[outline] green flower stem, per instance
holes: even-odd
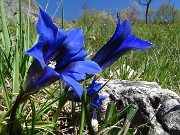
[[[56,123],[57,120],[59,116],[60,112],[61,111],[63,106],[61,105],[62,103],[60,102],[63,102],[61,98],[60,98],[58,102],[57,110],[56,111],[54,115],[53,116],[52,122],[55,123]],[[62,81],[60,81],[60,97],[63,93],[62,92],[63,86]],[[64,92],[66,93],[65,90]]]
[[[71,97],[73,93],[74,92],[69,92],[69,93],[67,96],[65,92],[63,97],[62,95],[62,99],[61,97],[58,102],[58,107],[54,115],[53,116],[52,122],[55,123],[56,123],[57,120],[61,111],[64,106],[64,105]]]
[[[9,135],[13,135],[14,133],[14,121],[16,116],[16,112],[18,107],[20,103],[20,99],[21,99],[23,95],[21,94],[19,94],[14,103],[11,110],[10,118],[9,127],[8,131]]]
[[[25,93],[25,91],[21,91],[17,97],[11,109],[10,110],[10,119],[8,127],[8,131],[9,135],[13,135],[14,133],[14,123],[16,115],[17,108],[18,108],[20,104],[27,100],[29,97],[30,93],[26,94],[28,93]]]
[[[84,90],[82,99],[81,110],[80,124],[79,131],[79,135],[82,135],[84,127],[85,117],[85,105],[87,92],[88,91]]]
[[[88,107],[89,109],[87,102],[87,100],[83,101],[85,102],[84,105],[85,112],[85,116],[87,124],[87,125],[89,132],[90,135],[95,135],[95,133],[92,126],[90,116],[89,111]]]

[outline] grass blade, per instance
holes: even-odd
[[[112,122],[114,118],[115,120],[118,116],[118,120],[123,114],[124,116],[125,112],[126,114],[128,110],[133,107],[133,103],[130,104],[130,105],[125,108],[125,109],[120,112],[117,113],[107,121],[101,126],[100,130],[101,130],[108,126],[111,122],[111,120]]]
[[[79,134],[82,135],[83,133],[84,126],[85,118],[85,104],[84,106],[86,99],[86,92],[88,91],[84,90],[83,95],[83,100],[81,106],[81,112],[80,121],[79,130]]]
[[[12,91],[13,97],[13,101],[15,101],[16,97],[17,96],[13,96],[19,92],[19,55],[18,46],[16,46],[15,49],[15,55],[13,69],[13,87]]]
[[[50,103],[48,104],[37,112],[36,116],[36,120],[40,118],[40,117],[43,113],[51,108],[53,104],[55,104],[58,100],[63,99],[67,97],[69,99],[72,95],[72,93],[67,93],[57,98]]]
[[[57,108],[56,112],[53,117],[53,122],[55,123],[56,122],[58,117],[60,113],[60,112],[67,101],[71,98],[72,94],[73,93],[69,93],[67,96],[66,94],[61,97],[60,95],[61,99],[60,97],[58,104],[58,110]]]
[[[32,113],[32,117],[31,130],[31,135],[34,135],[35,133],[35,126],[36,118],[35,120],[36,115],[35,110],[35,106],[33,102],[31,102],[31,107]]]
[[[123,132],[123,135],[127,135],[126,134],[128,131],[130,124],[130,123],[132,120],[138,109],[136,108],[133,107],[135,106],[131,107],[128,113],[125,121],[123,126],[119,132],[118,135],[122,135]]]
[[[107,108],[106,111],[105,122],[106,122],[116,114],[117,112],[116,104],[113,103],[109,103]],[[111,123],[112,126],[113,122],[112,124],[113,120]]]
[[[84,97],[83,96],[84,102],[83,106],[84,104],[85,116],[88,129],[90,135],[95,135],[95,133],[91,123],[91,120],[89,116],[90,116],[89,110],[89,106],[88,108],[89,104],[87,103],[86,96],[87,95],[83,95]]]
[[[5,100],[6,104],[6,105],[9,111],[11,105],[10,104],[10,99],[8,94],[8,90],[5,83],[4,77],[1,71],[0,69],[0,80],[3,90],[4,95],[3,93],[4,97]]]
[[[64,29],[64,0],[62,0],[62,29]]]
[[[6,21],[6,17],[5,13],[4,8],[3,0],[0,0],[0,10],[1,14],[2,28],[3,33],[4,37],[3,35],[5,42],[5,46],[4,46],[7,50],[8,55],[10,50],[11,49],[9,49],[11,44],[11,40],[10,39],[7,25]]]

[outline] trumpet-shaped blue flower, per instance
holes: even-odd
[[[51,18],[47,13],[40,9],[40,13],[36,28],[39,35],[39,39],[38,43],[27,51],[24,53],[34,57],[35,59],[31,65],[28,71],[27,78],[25,84],[25,90],[29,92],[33,92],[38,90],[51,84],[60,79],[73,89],[78,96],[81,97],[83,90],[82,86],[77,81],[84,79],[86,74],[93,74],[101,71],[101,68],[94,61],[88,60],[84,60],[88,53],[84,49],[83,44],[84,46],[84,37],[83,33],[81,29],[72,29],[67,32],[64,30],[58,30],[57,26],[54,25]]]
[[[90,101],[92,105],[98,108],[99,106],[100,108],[100,104],[105,98],[105,97],[98,94],[97,93],[101,87],[102,84],[97,82],[96,83],[96,78],[94,78],[91,84],[87,89],[87,94],[90,98],[91,100]],[[94,96],[95,95],[95,97],[91,97]]]
[[[90,101],[90,104],[95,107],[98,108],[100,107],[101,109],[100,104],[105,98],[105,97],[98,94],[99,89],[100,89],[102,84],[97,82],[96,81],[96,77],[95,77],[92,82],[87,89],[87,96]],[[81,100],[77,94],[75,93],[73,97],[73,100],[77,102],[81,102]]]
[[[98,51],[92,59],[94,61],[99,64],[99,66],[103,69],[110,66],[111,65],[119,58],[124,54],[132,50],[145,50],[153,46],[152,45],[152,44],[147,41],[141,39],[136,37],[135,35],[131,34],[131,25],[129,21],[127,20],[125,20],[121,25],[120,23],[120,19],[117,13],[117,24],[116,29],[114,34],[108,42]]]

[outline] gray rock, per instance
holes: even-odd
[[[175,99],[167,99],[166,101],[162,103],[162,105],[159,110],[157,114],[157,115],[159,119],[159,120],[164,128],[168,130],[168,132],[169,132],[174,135],[176,134],[180,135],[180,103]]]
[[[29,5],[29,0],[22,0],[21,3],[21,10],[22,16],[23,18],[28,16],[29,13],[30,17],[30,21],[32,22],[36,22],[38,17],[38,5],[36,1],[35,0],[31,0],[30,3],[30,8]],[[16,21],[17,19],[16,20],[17,16],[19,7],[19,0],[3,0],[4,10],[5,8],[6,17]],[[1,14],[0,16],[1,18]]]
[[[37,0],[30,0],[30,8],[29,5],[29,0],[22,0],[21,3],[21,8],[22,18],[24,18],[28,16],[28,13],[30,17],[30,21],[33,22],[37,22],[39,14],[39,10],[38,8],[40,5],[35,1]],[[19,5],[19,0],[3,0],[4,7],[7,18],[13,19],[14,20],[18,20],[16,19],[17,17]],[[53,21],[55,24],[59,24],[61,23],[61,19],[56,17],[53,17]],[[1,13],[0,16],[1,18]]]
[[[147,123],[150,123],[151,127],[150,134],[153,135],[180,135],[180,97],[174,92],[167,89],[162,89],[156,82],[134,81],[129,81],[111,80],[100,92],[102,95],[106,97],[104,103],[103,101],[103,105],[106,109],[108,103],[111,102],[116,102],[118,107],[118,109],[122,109],[126,107],[128,105],[136,100],[136,106],[138,107],[138,111],[133,120],[131,126],[134,127]],[[101,83],[104,83],[108,80],[102,80]]]

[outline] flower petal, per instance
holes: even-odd
[[[65,44],[68,51],[69,52],[65,55],[69,55],[66,57],[70,56],[73,56],[77,54],[77,53],[83,49],[84,45],[84,35],[82,29],[72,29],[68,31],[66,40],[65,40],[64,44]]]
[[[66,75],[72,78],[77,81],[82,80],[83,80],[85,75],[80,73],[66,73]]]
[[[58,51],[58,53],[59,55],[62,51],[66,51],[64,50],[63,50],[62,45],[63,47],[63,42],[64,42],[67,36],[67,35],[66,31],[62,29],[61,31],[60,29],[57,33],[56,39],[54,43],[52,44],[47,44],[48,46],[48,50],[44,57],[45,57],[45,59],[46,61],[51,60],[52,55]],[[56,55],[57,58],[59,56],[57,55]],[[59,52],[60,50],[61,52]],[[62,58],[61,59],[62,61]]]
[[[153,46],[154,45],[148,42],[149,41],[142,40],[138,38],[134,35],[128,35],[124,40],[123,42],[115,52],[113,53],[106,59],[101,63],[101,68],[103,69],[113,64],[118,59],[123,55],[128,52],[132,50],[145,50]]]
[[[81,50],[83,51],[81,51],[75,55],[71,57],[65,57],[61,62],[57,62],[58,64],[56,66],[57,69],[62,67],[70,63],[78,61],[83,61],[88,54],[87,51]]]
[[[60,74],[59,77],[69,86],[74,90],[77,95],[81,98],[82,94],[83,94],[83,87],[76,81],[72,78],[68,76]]]
[[[117,51],[121,51],[125,49],[130,48],[132,50],[145,50],[153,46],[153,44],[145,40],[143,40],[139,38],[138,38],[134,35],[131,35],[127,36],[127,37],[123,42],[122,44]]]
[[[59,30],[58,29],[56,41],[58,44],[63,44],[63,43],[67,37],[67,32],[63,29]],[[56,49],[57,47],[52,46],[52,48]]]
[[[96,93],[101,87],[101,83],[97,83],[97,82],[86,89],[89,90],[86,92],[90,95],[92,95]]]
[[[79,61],[83,61],[88,54],[88,52],[83,50],[82,50],[79,52],[74,56],[70,58],[71,63],[72,62]],[[65,62],[65,59],[64,60]],[[67,61],[68,61],[68,60],[67,59]]]
[[[53,83],[59,79],[59,73],[56,72],[52,67],[46,66],[45,67],[45,73],[41,79],[37,81],[35,85],[37,85],[38,88],[42,88],[47,86]]]
[[[107,42],[105,46],[107,46],[107,44],[109,44],[115,41],[115,40],[119,40],[119,43],[121,40],[122,42],[124,38],[130,34],[131,34],[131,24],[129,20],[125,19],[123,23],[121,25],[120,23],[120,19],[118,13],[117,14],[117,20],[116,29],[114,34],[111,39]]]
[[[27,51],[26,50],[25,54],[32,56],[37,59],[40,63],[43,69],[45,65],[45,64],[43,56],[43,47],[44,43],[41,41],[38,42],[38,43]]]
[[[136,38],[136,40],[132,42],[128,43],[128,46],[132,48],[134,50],[145,50],[153,46],[153,44],[145,40],[141,40],[140,38]]]
[[[100,107],[101,109],[100,104],[105,98],[105,97],[98,94],[97,98],[93,100],[91,100],[91,104],[97,108]]]
[[[121,44],[126,36],[128,36],[131,32],[131,25],[129,21],[130,20],[125,20],[120,26],[120,19],[117,13],[117,23],[116,30],[114,34],[110,40],[98,51],[92,59],[94,61],[98,63],[98,64],[102,62],[100,61],[104,61],[107,57],[108,56],[112,55],[112,53],[116,51],[116,50]]]
[[[40,8],[39,9],[39,18],[36,26],[38,34],[41,36],[42,36],[44,42],[46,42],[50,44],[52,44],[56,41],[55,40],[57,34],[58,28],[54,25],[52,20],[50,16]]]
[[[51,67],[45,66],[43,69],[40,64],[36,59],[31,65],[28,71],[25,83],[25,90],[29,92],[33,92],[38,90],[49,85],[53,83],[60,78],[57,76],[59,75],[58,73],[54,71]]]
[[[85,56],[86,58],[87,52],[83,50],[84,44],[84,37],[82,29],[72,29],[68,31],[66,40],[65,40],[61,49],[64,50],[63,53],[63,58],[60,63],[59,61],[58,64],[56,66],[57,68],[61,68],[63,66],[75,61],[80,60],[84,60]]]
[[[101,72],[101,69],[98,64],[90,60],[86,60],[84,61],[78,61],[73,63],[69,65],[65,71],[64,70],[63,74],[74,73],[85,74],[83,75],[88,74],[94,74],[98,72]]]
[[[31,65],[28,71],[24,87],[25,91],[36,91],[37,89],[34,84],[44,75],[45,71],[44,67],[43,69],[40,63],[36,60],[34,60]]]
[[[92,95],[96,93],[101,87],[102,84],[97,82],[96,83],[96,78],[95,76],[91,84],[87,89],[87,93],[88,95]]]

